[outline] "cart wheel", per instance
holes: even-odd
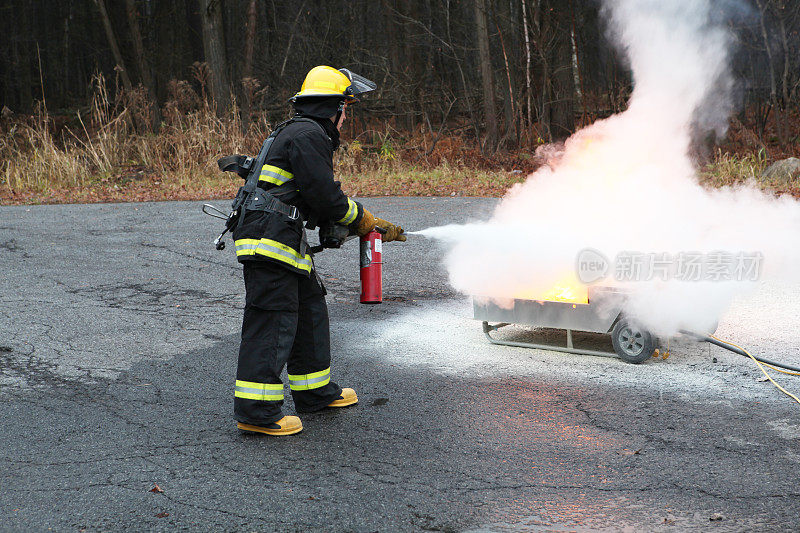
[[[611,334],[613,347],[615,351],[623,361],[636,364],[640,363],[651,357],[655,350],[656,346],[656,342],[651,333],[637,324],[627,319],[623,318],[618,321]]]

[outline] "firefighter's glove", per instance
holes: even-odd
[[[403,228],[397,225],[392,224],[382,219],[376,218],[369,210],[364,209],[362,217],[357,226],[357,234],[362,237],[377,227],[385,231],[382,237],[383,242],[400,241],[406,241]]]
[[[376,228],[380,228],[386,231],[382,236],[382,241],[385,242],[399,241],[403,242],[406,241],[406,236],[402,227],[398,225],[395,225],[384,220],[376,218],[375,223]]]
[[[362,237],[371,231],[375,226],[375,222],[376,220],[373,214],[367,210],[363,208],[363,214],[358,224],[356,233],[360,237]]]

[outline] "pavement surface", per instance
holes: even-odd
[[[232,394],[243,294],[240,270],[231,251],[217,252],[211,243],[220,225],[200,213],[200,202],[0,208],[0,531],[148,530],[379,531],[797,531],[800,527],[800,407],[775,389],[749,360],[715,347],[679,339],[670,341],[671,357],[633,366],[614,359],[490,345],[471,316],[469,300],[449,289],[437,246],[420,238],[384,246],[384,305],[358,305],[358,244],[319,255],[318,264],[329,289],[335,381],[358,390],[361,403],[345,410],[303,416],[305,431],[289,438],[258,437],[237,432],[232,417]],[[738,302],[721,322],[719,333],[767,357],[800,364],[799,287],[764,285],[758,293]],[[488,217],[495,200],[451,198],[365,199],[368,208],[411,229]],[[800,378],[775,374],[791,390],[800,390]],[[509,339],[530,335],[511,329]]]

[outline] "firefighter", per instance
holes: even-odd
[[[318,65],[309,71],[299,92],[290,99],[295,111],[293,119],[281,126],[261,169],[257,188],[240,224],[233,234],[237,257],[243,265],[246,298],[235,386],[234,411],[238,429],[271,435],[291,435],[303,430],[298,416],[285,416],[282,411],[284,385],[280,378],[283,367],[287,366],[289,387],[298,413],[350,406],[358,402],[354,389],[341,387],[332,381],[328,313],[325,297],[326,291],[315,268],[313,256],[304,229],[333,224],[346,227],[345,233],[362,236],[377,227],[385,229],[384,242],[406,240],[402,227],[377,218],[361,205],[344,194],[334,177],[332,157],[339,144],[339,131],[346,117],[348,105],[358,101],[359,96],[376,88],[374,83],[347,70]]]

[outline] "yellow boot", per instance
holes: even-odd
[[[329,404],[327,407],[345,407],[353,405],[359,402],[355,391],[351,388],[343,388],[340,397]]]
[[[239,422],[237,424],[237,428],[245,431],[261,433],[274,436],[284,436],[299,433],[303,428],[301,421],[297,416],[284,416],[283,418],[273,423],[266,426],[258,426],[246,424]]]

